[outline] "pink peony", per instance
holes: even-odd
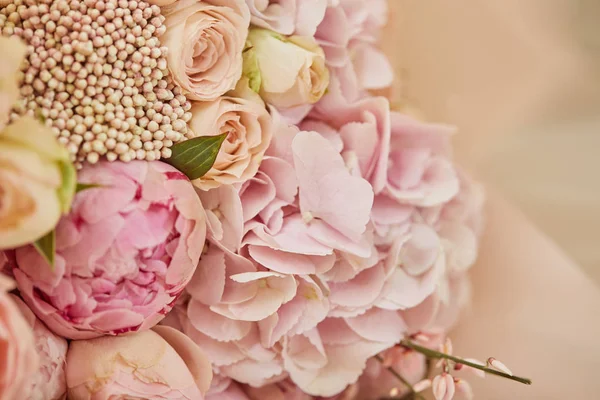
[[[343,96],[352,101],[363,96],[366,89],[378,89],[390,86],[393,80],[393,70],[387,58],[376,46],[381,28],[387,23],[387,0],[338,0],[327,9],[324,20],[319,26],[315,36],[319,43],[325,51],[327,63],[334,74],[338,76],[341,83]]]
[[[67,341],[51,332],[41,321],[37,319],[33,313],[22,300],[15,296],[11,296],[17,305],[33,331],[36,351],[40,359],[40,364],[37,372],[30,381],[30,386],[23,398],[29,400],[62,400],[66,394],[66,380],[65,373],[66,357],[68,346]]]
[[[199,400],[204,399],[203,394],[209,388],[212,375],[210,365],[198,347],[184,335],[168,327],[161,326],[149,331],[141,332],[131,335],[116,337],[106,337],[72,342],[67,355],[67,382],[69,389],[69,399],[78,400],[88,400],[131,399],[164,400],[168,399]]]
[[[304,36],[314,36],[318,25],[320,24],[324,17],[328,1],[326,0],[245,0],[252,16],[251,21],[254,25],[264,28],[269,29],[284,35],[290,35],[294,34]]]
[[[0,329],[2,333],[0,340],[1,351],[0,356],[0,362],[2,366],[0,374],[0,398],[8,400],[20,400],[29,389],[37,371],[39,359],[36,350],[34,335],[31,328],[19,310],[19,306],[15,303],[14,298],[6,292],[14,288],[13,281],[0,273]]]
[[[32,246],[16,250],[16,266],[14,273],[23,298],[40,319],[54,332],[67,338],[82,339],[148,329],[163,318],[192,276],[201,253],[205,236],[205,218],[201,203],[188,179],[180,172],[165,163],[136,161],[129,163],[102,163],[86,166],[79,174],[79,181],[100,186],[83,191],[76,196],[71,213],[60,221],[56,233],[56,259],[54,269],[50,268]]]

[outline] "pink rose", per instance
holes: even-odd
[[[189,338],[172,328],[161,326],[149,331],[141,332],[131,335],[116,337],[107,337],[71,342],[67,356],[67,382],[69,389],[69,399],[78,400],[102,400],[130,398],[153,400],[173,399],[204,400],[203,394],[208,390],[212,376],[210,365],[201,351]]]
[[[224,133],[228,134],[211,169],[201,178],[194,181],[194,186],[204,190],[213,188],[223,185],[229,185],[245,181],[255,175],[265,152],[270,143],[273,132],[271,117],[259,95],[248,88],[245,80],[241,80],[236,90],[211,102],[195,102],[191,109],[192,118],[189,124],[195,137],[220,135]]]
[[[62,400],[66,394],[66,380],[65,373],[66,357],[68,345],[65,339],[52,333],[41,321],[37,319],[33,313],[22,300],[15,296],[11,296],[19,308],[19,309],[33,331],[35,342],[35,349],[40,359],[40,364],[37,372],[30,381],[30,388],[24,392],[28,394],[24,398],[28,400]]]
[[[162,12],[165,17],[166,32],[160,40],[168,49],[167,62],[174,80],[183,90],[188,99],[205,101],[214,100],[235,87],[242,73],[242,54],[248,32],[250,14],[244,0],[180,0],[162,8]]]
[[[67,338],[82,339],[148,329],[163,318],[192,276],[197,264],[205,237],[205,218],[201,203],[188,179],[180,172],[165,163],[136,161],[129,163],[102,163],[87,166],[79,172],[79,181],[100,186],[83,191],[76,196],[71,213],[60,221],[56,233],[56,258],[53,270],[31,246],[17,249],[14,273],[23,298],[36,314],[52,331]]]
[[[314,36],[318,25],[320,24],[324,17],[327,6],[327,0],[246,0],[252,16],[251,21],[254,25],[286,35]]]
[[[382,27],[387,23],[387,0],[339,0],[328,8],[323,22],[319,26],[315,37],[324,50],[326,55],[327,64],[340,79],[343,94],[347,99],[352,100],[362,97],[366,89],[380,89],[391,85],[394,73],[390,63],[385,55],[377,47],[378,38]]]
[[[1,351],[0,360],[2,367],[0,375],[0,398],[8,400],[19,400],[24,398],[24,394],[28,391],[38,369],[39,359],[36,350],[34,335],[30,326],[24,318],[12,296],[6,292],[14,288],[13,281],[0,273],[0,329],[2,333],[0,340]]]

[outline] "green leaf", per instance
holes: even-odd
[[[69,212],[73,197],[76,192],[76,172],[75,168],[72,163],[68,160],[61,160],[58,161],[61,174],[62,178],[62,183],[61,187],[57,191],[59,200],[62,208],[62,212],[65,214]]]
[[[91,184],[81,183],[77,183],[75,191],[75,193],[77,193],[90,189],[103,187],[103,185],[97,184]]]
[[[48,263],[54,269],[55,249],[55,232],[56,231],[52,230],[40,239],[36,240],[33,244],[36,249],[40,254]]]
[[[206,136],[193,138],[176,144],[171,148],[172,152],[172,156],[164,161],[168,163],[186,175],[190,180],[194,180],[203,176],[210,170],[214,163],[219,152],[221,146],[228,134],[226,133],[216,136]]]

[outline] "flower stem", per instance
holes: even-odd
[[[410,393],[409,394],[414,398],[412,399],[421,400],[425,400],[425,398],[415,391],[413,386],[401,375],[395,370],[391,367],[387,367],[388,371],[397,379],[404,385],[408,388]],[[379,355],[374,356],[379,362],[383,364],[384,362],[383,358]]]
[[[429,358],[442,359],[446,359],[483,371],[490,374],[495,375],[518,382],[529,385],[533,384],[530,379],[512,375],[475,363],[450,355],[427,348],[416,344],[408,340],[404,340],[399,344],[402,346],[411,349],[424,355]]]

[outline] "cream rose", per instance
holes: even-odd
[[[250,18],[249,10],[244,0],[180,0],[161,9],[166,18],[165,25],[167,29],[161,40],[168,49],[167,61],[174,80],[184,90],[187,97],[193,100],[210,101],[215,99],[234,88],[241,75],[242,69],[242,53],[247,35]]]
[[[68,211],[75,189],[75,171],[69,160],[67,151],[56,142],[52,131],[34,119],[25,117],[6,127],[0,134],[0,249],[17,247],[38,239],[53,229],[62,214]]]
[[[229,185],[247,180],[255,175],[265,152],[271,142],[272,134],[272,119],[263,102],[257,94],[249,89],[247,79],[242,79],[235,90],[212,102],[195,102],[191,108],[192,118],[189,124],[195,136],[213,136],[228,133],[227,137],[223,143],[212,168],[201,178],[194,181],[195,186],[204,190],[215,188],[221,185]]]
[[[329,72],[325,65],[325,57],[323,51],[312,37],[294,36],[286,37],[265,29],[251,29],[248,38],[248,45],[244,54],[244,75],[249,78],[253,89],[258,92],[267,103],[283,109],[315,103],[324,95],[329,83]]]

